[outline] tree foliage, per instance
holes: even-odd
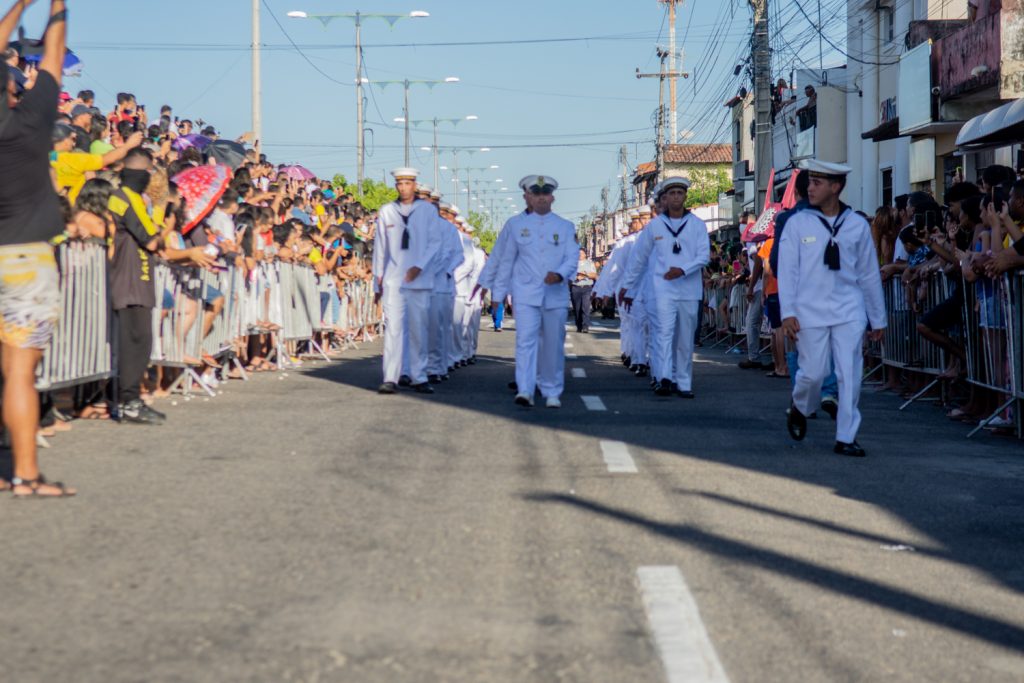
[[[687,194],[686,206],[690,208],[695,206],[718,203],[720,194],[732,188],[732,181],[729,176],[727,167],[721,166],[715,168],[705,169],[693,169],[689,171],[689,178],[692,183]]]
[[[494,227],[494,223],[489,215],[474,211],[470,211],[467,220],[475,229],[474,236],[479,239],[481,248],[490,253],[497,238],[497,232]]]
[[[385,183],[368,178],[364,179],[362,188],[358,188],[355,183],[349,183],[344,175],[336,174],[332,180],[332,186],[336,189],[352,195],[362,206],[371,211],[376,211],[382,206],[397,199],[398,195],[396,190]]]

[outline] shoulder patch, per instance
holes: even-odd
[[[108,203],[108,207],[111,212],[119,216],[124,216],[129,206],[129,204],[118,196],[111,196]]]

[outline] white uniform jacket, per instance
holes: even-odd
[[[463,263],[465,258],[462,245],[461,234],[453,224],[438,215],[437,220],[435,238],[439,243],[439,248],[431,266],[434,278],[433,292],[438,293],[453,293],[455,289],[454,272]]]
[[[609,258],[602,269],[594,288],[594,294],[598,297],[607,297],[617,295],[619,283],[628,259],[629,248],[635,240],[635,234],[630,234],[619,239],[616,243]]]
[[[500,256],[506,246],[510,236],[514,231],[515,226],[528,214],[525,211],[508,219],[503,227],[498,234],[486,264],[478,279],[478,283],[481,287],[493,291],[498,269]]]
[[[629,261],[620,287],[627,290],[627,297],[635,299],[644,286],[644,281],[649,265],[653,266],[649,276],[653,278],[653,293],[656,298],[679,301],[701,300],[703,295],[703,268],[710,262],[710,245],[705,222],[691,213],[687,213],[677,236],[672,235],[666,216],[656,216],[640,233],[630,253]],[[684,276],[670,281],[663,278],[672,267],[683,269]],[[677,254],[674,248],[677,243],[679,247]]]
[[[873,329],[883,329],[887,323],[879,266],[868,223],[848,207],[844,208],[835,220],[840,226],[835,239],[839,246],[840,269],[833,271],[824,263],[824,254],[830,238],[830,230],[820,221],[828,219],[816,209],[811,208],[793,215],[786,224],[780,244],[777,275],[782,318],[796,317],[803,328],[829,327],[845,323],[869,321]]]
[[[463,260],[454,273],[456,296],[460,298],[467,298],[471,295],[474,284],[471,279],[474,266],[474,246],[471,238],[467,235],[459,232],[460,246],[463,256]]]
[[[435,234],[436,209],[429,202],[415,200],[410,213],[407,205],[400,208],[396,201],[382,207],[379,214],[374,241],[372,268],[375,291],[381,292],[384,286],[413,290],[432,290],[434,283],[429,267],[439,247]],[[405,283],[406,272],[415,266],[423,271],[412,283]],[[406,250],[402,248],[403,234],[407,229],[409,237]],[[402,211],[407,212],[408,220],[403,220]]]
[[[551,212],[542,216],[531,212],[506,226],[503,232],[511,231],[498,256],[497,276],[495,280],[493,300],[500,301],[508,294],[512,295],[513,304],[541,307],[545,309],[568,308],[570,302],[568,283],[574,279],[578,268],[579,249],[575,236],[575,225]],[[563,280],[553,285],[546,285],[544,280],[548,272],[558,273]]]

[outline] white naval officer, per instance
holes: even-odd
[[[437,211],[430,203],[415,198],[417,169],[404,167],[392,170],[399,199],[382,207],[379,213],[374,240],[372,268],[375,292],[382,300],[385,326],[383,359],[384,379],[378,390],[381,394],[394,394],[402,371],[404,354],[408,354],[409,375],[414,389],[421,393],[434,393],[427,380],[428,343],[430,298],[435,283],[431,273],[427,272],[439,247],[435,234]]]
[[[420,184],[417,190],[417,196],[432,204],[437,212],[433,239],[437,241],[438,248],[430,267],[433,278],[433,288],[430,305],[428,347],[428,380],[432,385],[448,379],[449,357],[451,351],[454,298],[455,294],[454,273],[464,258],[459,233],[455,226],[441,215],[438,206],[440,202],[432,196],[437,193],[429,186]]]
[[[847,166],[810,159],[801,164],[809,176],[808,198],[811,208],[793,215],[787,223],[780,241],[778,283],[784,334],[797,343],[799,362],[787,424],[790,433],[797,441],[805,437],[807,427],[806,416],[813,413],[820,401],[821,387],[833,360],[839,387],[835,453],[862,458],[866,454],[856,440],[861,418],[858,408],[863,368],[862,342],[869,322],[872,340],[881,341],[887,322],[878,260],[868,223],[839,199],[851,169]]]
[[[684,177],[667,178],[659,186],[655,196],[663,211],[640,232],[630,255],[629,265],[623,277],[620,294],[629,306],[644,283],[645,273],[651,269],[650,296],[647,301],[651,332],[651,362],[657,395],[668,396],[675,392],[683,398],[693,398],[692,383],[693,351],[696,327],[703,294],[703,270],[710,260],[710,243],[705,222],[685,208],[686,197],[690,181]]]
[[[579,249],[575,236],[575,225],[550,211],[558,184],[550,175],[527,176],[521,183],[531,195],[531,213],[517,218],[513,225],[507,225],[505,230],[513,229],[500,253],[491,306],[500,305],[506,295],[511,294],[516,316],[516,404],[530,408],[534,403],[534,391],[538,386],[549,408],[561,407],[560,396],[564,387],[564,348],[566,316],[569,305],[569,289],[567,285],[576,275]]]

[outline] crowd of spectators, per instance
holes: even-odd
[[[118,93],[107,112],[91,90],[82,90],[73,96],[61,89],[67,15],[63,1],[51,0],[50,21],[34,58],[7,45],[28,1],[19,0],[0,22],[0,44],[6,64],[1,68],[6,98],[0,114],[0,266],[0,318],[4,382],[3,405],[5,440],[14,453],[12,477],[0,474],[0,489],[13,489],[15,495],[49,497],[74,494],[74,489],[48,481],[38,472],[36,448],[58,432],[71,430],[73,419],[115,420],[155,426],[167,418],[153,406],[182,370],[151,366],[153,312],[177,305],[171,291],[158,291],[153,279],[156,265],[216,273],[234,267],[247,279],[263,264],[278,262],[307,265],[321,284],[321,349],[337,340],[369,335],[374,329],[343,327],[338,322],[354,318],[334,315],[347,282],[369,282],[375,215],[352,195],[300,167],[276,165],[259,152],[259,143],[246,133],[234,142],[254,144],[228,166],[229,180],[207,215],[197,215],[177,181],[190,171],[224,161],[208,152],[220,136],[214,125],[185,118],[165,103],[154,118],[132,93]],[[60,243],[91,242],[107,251],[114,352],[112,380],[77,388],[74,394],[37,394],[34,388],[36,367],[59,321],[58,276],[53,251]],[[301,349],[291,345],[285,359],[276,354],[280,326],[269,320],[260,322],[260,333],[234,340],[230,364],[207,353],[184,359],[201,383],[211,386],[249,372],[276,371],[281,362],[297,362]],[[187,300],[192,320],[200,320],[203,336],[224,305],[224,293],[207,286]]]

